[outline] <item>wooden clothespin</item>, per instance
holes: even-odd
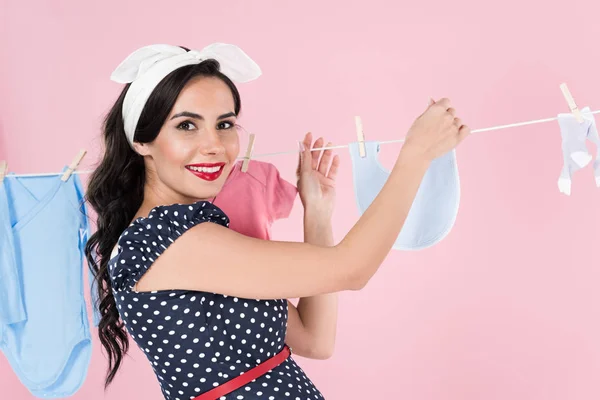
[[[571,112],[575,117],[579,123],[583,122],[583,117],[575,102],[575,101],[570,92],[566,84],[567,83],[561,83],[560,87]]]
[[[248,169],[248,165],[252,155],[253,151],[254,144],[255,138],[255,134],[249,134],[249,141],[246,153],[242,164],[241,171],[245,173]]]
[[[366,156],[365,136],[364,133],[362,123],[360,116],[355,116],[355,120],[357,133],[357,137],[359,146],[359,153],[361,158],[367,157]]]
[[[6,175],[8,171],[8,165],[6,161],[0,161],[0,183],[2,183],[4,178]]]
[[[74,159],[62,176],[61,179],[65,183],[69,178],[71,174],[75,171],[83,158],[86,154],[88,152],[84,149],[82,149]]]

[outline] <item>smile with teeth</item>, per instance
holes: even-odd
[[[221,175],[226,164],[227,163],[221,162],[217,163],[209,163],[201,164],[187,165],[186,168],[193,174],[197,177],[203,180],[208,181],[214,181],[218,179]]]
[[[212,173],[214,173],[218,171],[222,168],[222,166],[208,167],[201,167],[189,166],[188,168],[191,170],[199,172]]]

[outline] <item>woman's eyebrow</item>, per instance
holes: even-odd
[[[195,119],[201,120],[205,119],[200,115],[192,112],[187,111],[183,111],[172,116],[171,119],[171,120],[176,118],[183,117],[187,117]]]
[[[199,114],[187,111],[183,111],[172,116],[171,120],[176,118],[183,117],[187,117],[200,120],[204,120],[204,118],[200,115]],[[218,120],[224,119],[230,117],[234,117],[237,115],[233,112],[229,112],[218,117]]]

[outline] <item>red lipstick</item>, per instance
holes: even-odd
[[[207,163],[195,164],[187,165],[186,168],[197,177],[207,181],[213,181],[219,178],[224,169],[225,163],[221,162],[219,163]]]

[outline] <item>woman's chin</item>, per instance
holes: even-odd
[[[213,187],[208,188],[205,184],[202,189],[195,191],[191,193],[185,193],[191,198],[196,200],[194,201],[211,201],[217,196],[221,189],[223,185],[215,183]]]

